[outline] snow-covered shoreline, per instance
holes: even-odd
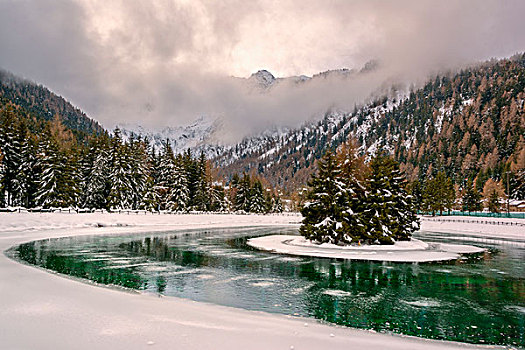
[[[480,348],[477,346],[383,334],[322,324],[313,320],[236,309],[175,298],[160,298],[150,295],[127,293],[107,288],[101,288],[18,263],[0,254],[0,347],[7,349],[106,349],[133,349],[150,347],[162,349],[288,349],[318,349],[322,348],[339,349],[357,348],[368,349],[441,349]],[[56,237],[95,234],[121,234],[197,228],[259,226],[297,226],[300,216],[212,215],[137,216],[121,214],[48,214],[10,213],[0,215],[0,250],[4,251],[12,246],[26,241]]]
[[[253,238],[248,241],[248,245],[258,249],[276,253],[300,256],[333,258],[351,260],[379,261],[400,262],[410,263],[417,262],[434,262],[458,259],[463,254],[482,253],[485,249],[469,245],[446,244],[442,243],[430,245],[422,241],[415,239],[408,241],[397,242],[393,245],[343,246],[338,246],[331,244],[315,244],[301,237],[286,235],[273,235],[261,237]]]

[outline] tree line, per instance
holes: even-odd
[[[237,174],[231,182],[231,186],[225,186],[211,176],[212,169],[204,154],[195,157],[190,151],[175,155],[168,139],[158,151],[146,139],[135,135],[124,141],[117,128],[112,136],[107,133],[91,136],[85,144],[79,143],[68,128],[64,127],[57,115],[51,122],[30,123],[17,109],[8,106],[0,110],[0,206],[21,206],[29,208],[41,207],[45,208],[70,207],[97,209],[131,209],[181,211],[237,211],[263,213],[283,210],[277,191],[263,188],[261,181],[246,174],[240,179]]]
[[[481,211],[485,208],[492,213],[498,213],[506,210],[505,203],[509,198],[525,198],[525,194],[524,177],[525,173],[522,169],[512,178],[517,184],[514,185],[513,192],[508,193],[508,189],[511,179],[511,171],[506,172],[508,179],[496,180],[491,177],[482,178],[479,174],[474,178],[467,178],[461,183],[455,184],[452,177],[447,177],[444,171],[439,171],[435,174],[422,180],[417,180],[411,183],[409,187],[409,191],[414,199],[414,204],[418,211],[424,213],[428,213],[432,215],[442,215],[453,210],[461,210],[467,212]],[[505,185],[506,180],[508,181],[507,188]]]

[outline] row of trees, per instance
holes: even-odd
[[[467,179],[462,186],[454,184],[452,178],[446,176],[442,170],[433,176],[421,181],[417,180],[410,184],[410,192],[414,198],[414,204],[419,211],[428,213],[441,215],[446,211],[457,209],[470,212],[483,210],[484,207],[494,213],[500,212],[503,208],[503,204],[509,197],[501,180],[499,181],[489,178],[485,179],[485,182],[480,182],[478,177],[475,179]],[[523,170],[517,177],[515,181],[521,183],[523,175]],[[515,187],[515,191],[519,191],[523,185]]]
[[[244,173],[241,179],[237,174],[234,175],[230,184],[230,199],[232,206],[236,211],[257,213],[274,212],[282,212],[283,208],[281,200],[278,194],[271,191],[270,189],[265,190],[259,178],[252,177],[248,174]]]
[[[304,205],[301,211],[304,217],[303,224],[300,229],[301,234],[308,239],[321,243],[346,244],[354,243],[377,244],[392,244],[396,241],[410,239],[412,233],[420,228],[411,196],[406,191],[406,182],[399,169],[399,165],[391,157],[380,154],[374,156],[367,164],[362,157],[358,156],[356,144],[351,140],[342,146],[335,155],[329,150],[318,163],[318,173],[312,176],[308,184],[310,189],[306,196],[308,201]]]
[[[63,126],[57,116],[53,121],[44,123],[38,134],[29,130],[23,118],[17,118],[17,111],[7,107],[0,112],[0,199],[0,206],[50,207],[76,207],[102,209],[132,209],[186,211],[190,210],[205,211],[220,211],[237,210],[260,213],[283,209],[275,203],[280,202],[274,192],[264,190],[260,181],[245,175],[239,184],[234,183],[229,192],[221,183],[213,181],[209,163],[205,156],[193,157],[189,150],[183,154],[175,155],[168,141],[159,150],[155,150],[146,139],[134,136],[124,142],[117,128],[112,136],[104,134],[90,138],[87,145],[79,144],[68,129]],[[249,190],[245,191],[246,180]]]

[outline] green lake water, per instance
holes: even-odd
[[[149,293],[156,293],[240,308],[307,317],[347,326],[432,338],[477,343],[511,345],[525,348],[525,243],[507,242],[500,244],[480,241],[470,242],[468,237],[446,235],[428,232],[419,233],[415,236],[428,242],[444,242],[473,244],[489,248],[487,253],[451,262],[419,264],[365,262],[285,256],[257,251],[245,245],[247,238],[271,234],[294,234],[298,230],[284,229],[250,228],[145,234],[124,236],[94,236],[54,239],[26,243],[12,249],[9,254],[28,263],[61,273],[83,278],[103,284],[112,284],[140,290]]]

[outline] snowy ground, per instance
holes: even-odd
[[[466,216],[462,217],[451,216],[449,217],[421,217],[421,230],[434,232],[455,233],[466,235],[496,239],[503,239],[525,241],[525,219],[493,218],[471,217]]]
[[[248,241],[249,245],[258,249],[275,252],[275,253],[295,255],[300,256],[325,257],[352,260],[383,261],[398,262],[430,262],[437,261],[454,260],[459,258],[460,254],[473,253],[480,253],[485,250],[474,246],[466,245],[446,244],[442,243],[430,245],[426,243],[416,239],[406,242],[397,242],[393,245],[383,246],[374,245],[350,246],[339,246],[332,244],[315,244],[301,237],[285,235],[272,235],[261,237],[253,238]]]
[[[95,286],[18,263],[0,254],[0,349],[132,349],[148,348],[167,349],[356,349],[458,349],[479,347],[455,343],[381,334],[321,324],[313,320],[241,310],[174,298],[163,298]],[[296,216],[168,215],[63,214],[0,213],[0,250],[4,251],[14,245],[27,241],[54,237],[93,234],[120,234],[178,229],[264,225],[296,225],[301,219]],[[486,234],[495,227],[487,227]]]

